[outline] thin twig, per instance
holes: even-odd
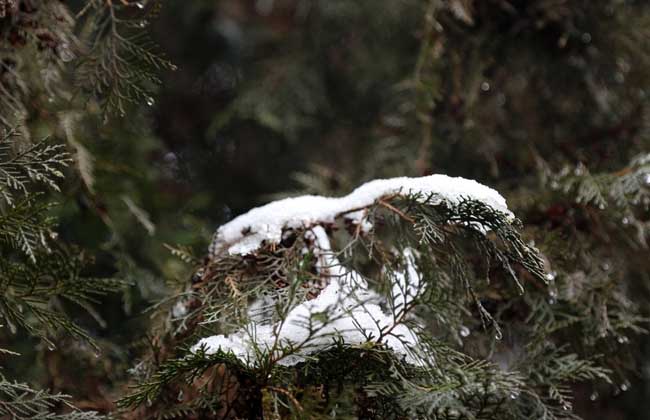
[[[407,215],[403,212],[389,203],[385,201],[379,199],[378,204],[381,205],[394,212],[404,219],[413,224],[417,223],[416,222],[413,218]]]
[[[288,390],[281,388],[273,386],[267,386],[268,389],[272,391],[286,395],[296,407],[300,412],[304,411],[303,408],[295,397]]]

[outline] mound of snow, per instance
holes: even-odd
[[[249,309],[250,324],[228,335],[218,335],[201,339],[191,350],[204,348],[209,355],[218,351],[231,352],[246,364],[254,365],[262,358],[270,357],[279,364],[288,366],[305,361],[310,356],[331,347],[338,340],[351,347],[377,341],[412,363],[418,363],[418,358],[413,351],[418,342],[416,333],[403,322],[409,318],[402,316],[404,309],[423,292],[423,287],[416,264],[416,253],[408,248],[404,250],[405,271],[392,273],[391,305],[387,305],[383,298],[371,290],[361,275],[342,266],[331,248],[329,239],[322,225],[333,222],[337,217],[344,217],[360,225],[362,229],[371,229],[364,210],[383,197],[421,193],[422,199],[432,199],[434,204],[446,202],[453,206],[465,198],[480,201],[510,218],[514,217],[507,207],[505,199],[496,191],[475,181],[441,175],[434,175],[420,178],[396,178],[367,182],[345,197],[331,198],[319,196],[305,196],[280,200],[251,210],[219,228],[210,247],[211,256],[218,256],[224,253],[243,255],[255,252],[263,243],[276,244],[282,240],[283,229],[304,228],[314,243],[314,252],[317,257],[316,269],[327,285],[316,298],[298,304],[292,308],[282,322],[273,324],[267,319],[260,318],[260,307],[269,306],[268,302],[253,302]],[[294,349],[290,354],[283,352],[287,348]],[[481,225],[473,225],[475,229],[484,230]],[[382,305],[393,309],[386,313]]]
[[[210,246],[210,254],[214,256],[225,252],[242,255],[252,253],[258,249],[262,243],[276,244],[281,241],[283,228],[305,228],[324,223],[332,223],[338,217],[343,215],[352,220],[362,224],[363,212],[358,211],[370,206],[380,198],[397,194],[407,195],[421,193],[425,199],[432,194],[440,202],[445,201],[453,205],[458,203],[461,199],[471,199],[479,201],[511,217],[512,213],[507,208],[505,199],[496,191],[475,181],[459,177],[451,177],[444,175],[433,175],[425,177],[413,178],[404,177],[371,181],[359,187],[345,197],[335,198],[309,195],[275,201],[261,207],[255,208],[225,224],[218,229]]]

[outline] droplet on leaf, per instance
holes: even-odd
[[[620,385],[620,389],[623,393],[624,392],[628,391],[631,387],[630,381],[626,380]]]
[[[75,55],[71,50],[69,45],[65,43],[60,45],[59,52],[59,56],[63,62],[68,62],[72,61],[75,57]]]
[[[465,326],[461,326],[460,330],[459,331],[459,335],[464,338],[469,336],[470,334],[470,329]]]

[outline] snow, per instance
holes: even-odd
[[[318,224],[333,223],[337,217],[343,216],[355,223],[361,223],[364,230],[371,229],[362,210],[370,206],[381,198],[395,194],[422,193],[423,200],[433,193],[437,202],[445,201],[452,205],[456,204],[462,199],[471,199],[480,201],[505,214],[509,217],[513,217],[506,205],[505,199],[496,191],[475,181],[457,177],[451,177],[441,174],[415,178],[404,177],[375,180],[362,185],[346,196],[337,198],[309,195],[279,200],[251,210],[219,228],[210,247],[210,254],[214,256],[226,252],[237,255],[253,254],[263,244],[276,244],[281,241],[283,229],[294,228],[307,228]]]
[[[247,365],[254,366],[263,358],[271,358],[280,365],[291,366],[305,361],[313,355],[333,346],[336,340],[341,340],[347,346],[361,346],[369,342],[379,342],[410,363],[418,364],[420,359],[416,355],[418,340],[415,333],[404,321],[417,325],[414,319],[403,315],[404,308],[423,292],[422,282],[416,264],[417,252],[408,248],[403,250],[404,271],[391,272],[392,279],[391,303],[369,288],[365,280],[359,273],[343,267],[333,252],[324,225],[334,222],[336,218],[343,217],[366,232],[373,228],[367,217],[367,208],[383,197],[421,193],[424,200],[432,197],[434,203],[446,202],[453,206],[463,199],[478,200],[513,219],[504,198],[496,191],[475,181],[441,175],[432,175],[419,178],[396,178],[367,182],[345,197],[331,198],[319,196],[305,196],[280,200],[252,210],[219,228],[210,247],[210,253],[213,257],[225,254],[244,255],[255,252],[263,244],[278,244],[287,229],[304,228],[316,258],[316,269],[326,285],[316,298],[299,303],[290,310],[282,322],[272,323],[271,318],[275,303],[267,298],[251,303],[248,311],[249,323],[244,327],[228,335],[218,335],[202,339],[190,349],[195,352],[202,347],[209,355],[219,351],[230,352]],[[294,349],[289,355],[281,352],[288,348]],[[480,231],[484,228],[479,225],[472,225]],[[392,308],[388,313],[381,307]]]
[[[174,306],[172,309],[172,317],[176,319],[179,319],[187,315],[188,311],[187,302],[183,301],[178,301]]]
[[[191,350],[196,351],[203,346],[209,355],[218,351],[231,352],[246,364],[253,365],[262,357],[274,357],[280,365],[291,366],[304,361],[311,355],[331,347],[336,337],[349,346],[359,346],[369,342],[376,342],[379,337],[385,346],[412,363],[418,363],[411,350],[417,343],[417,337],[413,330],[402,323],[394,325],[397,317],[392,313],[386,314],[380,306],[381,297],[368,289],[365,281],[358,273],[345,269],[331,252],[329,240],[322,226],[316,226],[309,231],[317,243],[318,257],[317,268],[320,274],[328,278],[329,283],[315,299],[304,302],[294,307],[281,324],[269,325],[254,321],[229,336],[219,335],[201,339]],[[412,254],[409,250],[407,260],[413,272],[400,278],[409,277],[410,284],[402,286],[395,294],[401,296],[403,290],[408,290],[406,298],[402,297],[401,302],[409,302],[417,295],[417,290],[409,287],[418,286],[413,282],[415,269]],[[293,346],[297,351],[287,355],[280,353],[279,348]]]
[[[393,281],[392,292],[394,312],[399,313],[423,292],[421,282],[421,277],[415,265],[415,251],[410,248],[405,248],[403,252],[403,256],[406,266],[406,272],[400,272],[398,271],[393,273]]]

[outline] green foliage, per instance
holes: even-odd
[[[62,303],[55,303],[62,298],[94,313],[90,305],[95,301],[92,295],[100,295],[120,289],[121,281],[90,278],[82,274],[86,258],[75,254],[56,241],[56,234],[52,229],[54,220],[48,214],[53,204],[43,200],[31,187],[36,183],[59,191],[55,179],[63,177],[62,169],[71,161],[61,145],[53,145],[42,141],[21,151],[11,153],[12,148],[18,146],[14,130],[3,137],[0,159],[1,174],[0,183],[2,187],[4,201],[0,215],[0,252],[3,258],[0,262],[0,282],[2,291],[0,313],[8,326],[14,333],[18,327],[25,327],[28,332],[50,342],[47,336],[62,328],[73,335],[90,340],[89,336],[57,309]]]
[[[0,126],[17,128],[18,136],[0,143],[0,279],[5,300],[0,305],[9,348],[25,355],[9,361],[6,370],[33,388],[40,379],[55,391],[73,395],[69,402],[105,412],[122,395],[127,367],[140,385],[124,402],[141,406],[116,413],[127,418],[221,418],[247,412],[270,413],[269,418],[526,418],[642,418],[648,410],[647,322],[650,315],[647,260],[648,220],[648,85],[650,9],[644,1],[585,2],[437,0],[340,0],[177,2],[0,0]],[[364,237],[342,221],[327,227],[342,265],[362,274],[387,300],[386,309],[401,314],[389,284],[409,266],[399,251],[408,246],[421,252],[416,262],[430,285],[407,310],[426,326],[422,348],[436,362],[420,369],[407,366],[380,344],[350,348],[339,343],[296,368],[265,362],[251,370],[229,354],[187,353],[199,337],[236,331],[251,320],[246,307],[266,295],[275,300],[262,308],[276,322],[295,304],[316,295],[322,286],[313,270],[317,257],[299,229],[290,243],[262,250],[255,258],[201,259],[206,241],[217,226],[279,191],[337,196],[370,179],[433,172],[471,177],[499,189],[523,224],[510,223],[470,200],[455,208],[425,204],[408,197],[388,201],[414,223],[382,204],[367,210],[378,232]],[[85,366],[83,378],[73,377],[81,358],[61,346],[57,334],[66,330],[82,341],[92,337],[104,351]],[[60,345],[48,352],[25,334],[9,334],[12,326]],[[132,283],[120,301],[103,293],[120,287],[115,276]],[[52,139],[66,138],[78,175],[65,167],[73,162]],[[485,236],[470,228],[478,219],[492,228]],[[56,402],[42,414],[54,418],[66,406]],[[179,72],[160,54],[156,43],[179,64]],[[285,358],[300,349],[280,346]],[[160,300],[142,317],[144,305]]]
[[[156,46],[146,31],[143,31],[158,8],[158,0],[129,2],[92,0],[77,14],[77,19],[83,19],[80,40],[89,53],[79,62],[75,72],[76,83],[89,91],[95,99],[100,99],[105,111],[125,116],[130,104],[145,103],[151,107],[154,103],[151,90],[160,83],[159,71],[176,69],[173,64],[156,53]]]
[[[43,140],[21,151],[17,131],[13,130],[3,136],[0,151],[0,185],[3,200],[0,205],[0,317],[13,334],[20,328],[43,340],[50,349],[54,349],[54,337],[62,331],[76,338],[85,340],[96,346],[89,335],[66,315],[66,302],[76,305],[96,318],[101,325],[105,323],[93,308],[97,297],[121,289],[124,284],[118,280],[94,278],[83,274],[87,258],[58,241],[50,213],[54,204],[45,200],[44,196],[34,191],[34,185],[42,185],[52,190],[60,191],[56,181],[64,176],[62,170],[71,160],[62,145]],[[74,411],[70,414],[55,415],[52,411],[62,404],[67,404],[68,396],[59,393],[53,394],[33,389],[25,384],[8,381],[3,375],[0,384],[2,399],[0,414],[18,419],[37,418],[84,419],[103,418],[95,413]]]
[[[60,144],[51,144],[47,140],[43,140],[31,146],[26,147],[25,151],[15,150],[18,146],[16,130],[11,130],[4,135],[0,141],[0,195],[3,201],[0,207],[0,235],[5,243],[21,251],[34,263],[36,262],[36,253],[40,247],[48,251],[47,238],[51,232],[52,220],[46,214],[50,205],[37,199],[39,195],[27,189],[33,183],[42,184],[54,190],[60,190],[55,181],[63,177],[63,169],[70,161],[69,156]]]
[[[256,315],[246,311],[252,301],[261,301],[265,319],[282,325],[289,310],[310,297],[304,286],[320,282],[316,258],[311,257],[308,228],[288,230],[281,245],[266,247],[247,257],[216,255],[199,271],[193,289],[182,294],[173,309],[171,336],[176,357],[166,361],[139,385],[134,393],[120,401],[126,407],[148,403],[150,415],[164,416],[174,393],[186,386],[194,391],[183,399],[183,409],[200,416],[207,405],[223,415],[223,407],[235,404],[234,415],[281,417],[324,416],[331,411],[342,417],[353,415],[375,418],[461,418],[512,419],[532,417],[551,419],[575,418],[571,412],[571,382],[609,380],[610,370],[591,360],[582,359],[568,347],[553,349],[538,339],[538,332],[528,326],[508,324],[508,338],[517,330],[511,361],[500,361],[497,349],[505,336],[500,325],[508,323],[503,312],[508,305],[526,305],[527,294],[536,294],[521,283],[522,273],[516,266],[526,270],[534,281],[547,282],[538,253],[522,240],[516,226],[507,216],[478,201],[464,200],[452,207],[435,196],[410,195],[380,199],[366,210],[369,224],[382,227],[363,234],[353,226],[339,226],[341,233],[332,236],[340,246],[336,254],[348,270],[359,273],[390,299],[395,325],[384,330],[379,337],[368,336],[366,345],[350,346],[332,336],[333,348],[287,368],[280,363],[312,345],[323,325],[336,321],[336,315],[322,313],[305,320],[306,337],[299,343],[277,341],[272,349],[256,348],[256,363],[248,366],[225,350],[207,353],[202,348],[189,353],[183,348],[214,330],[228,334]],[[391,243],[400,248],[417,248],[417,266],[424,281],[408,304],[396,304],[398,297],[390,290],[405,263],[391,250]],[[405,362],[381,342],[401,322],[412,325],[411,311],[426,325],[416,328],[419,344],[410,350],[418,362]],[[233,374],[241,391],[225,391],[216,398],[211,390]],[[494,295],[493,283],[500,284],[497,308],[486,308],[487,298]],[[261,399],[251,407],[238,407],[236,401],[253,397]],[[478,325],[473,335],[464,323]],[[212,368],[219,372],[199,381]],[[469,354],[462,352],[462,346],[476,349]],[[177,305],[187,309],[177,315]],[[242,390],[242,381],[251,384]],[[510,278],[512,285],[502,282]]]
[[[69,413],[57,415],[52,413],[55,408],[63,404],[73,409],[67,401],[70,397],[61,393],[53,394],[40,390],[34,390],[25,384],[8,381],[4,376],[0,375],[0,415],[17,420],[25,420],[29,419],[40,420],[86,420],[105,419],[106,417],[94,412],[83,412],[75,410]]]

